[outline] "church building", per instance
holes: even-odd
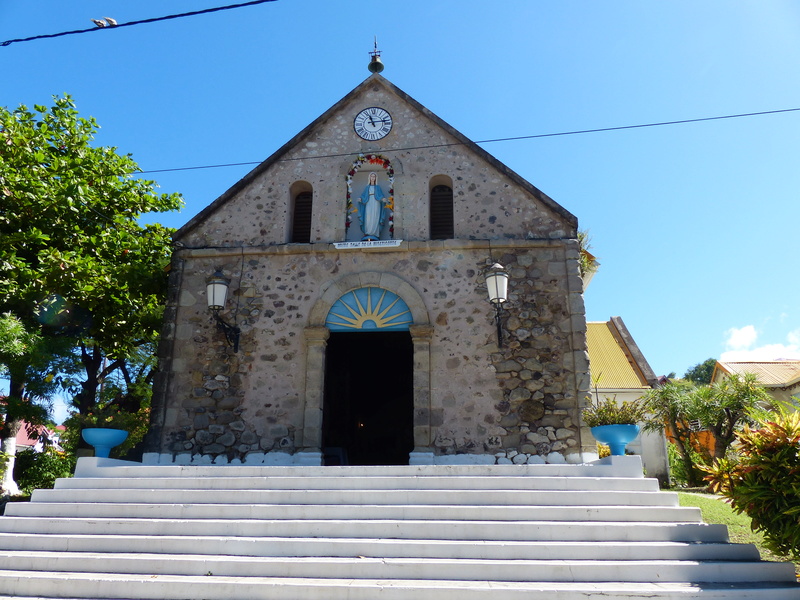
[[[144,459],[146,463],[313,465],[577,463],[597,458],[595,439],[581,424],[580,411],[590,390],[577,218],[383,77],[376,56],[368,78],[176,232],[160,357]]]

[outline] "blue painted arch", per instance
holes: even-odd
[[[380,287],[367,286],[352,290],[342,295],[331,307],[326,317],[325,324],[332,332],[375,331],[408,331],[414,320],[410,309],[404,300],[394,292]]]

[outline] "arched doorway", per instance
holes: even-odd
[[[411,312],[403,299],[391,291],[368,285],[343,294],[331,307],[324,324],[331,331],[326,350],[322,424],[322,450],[324,464],[354,464],[359,465],[408,464],[409,454],[414,450],[413,419],[414,406],[413,363],[414,348],[409,330],[412,321]]]

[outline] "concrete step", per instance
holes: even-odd
[[[701,523],[699,510],[678,507],[676,494],[658,492],[653,481],[643,479],[638,458],[616,457],[588,465],[344,467],[136,466],[108,459],[80,459],[75,480],[60,480],[55,490],[37,490],[31,503],[12,503],[0,521],[0,598],[166,599],[375,600],[483,599],[502,600],[613,598],[800,600],[792,564],[761,562],[753,545],[728,544],[726,527]]]
[[[678,507],[677,495],[672,493],[603,491],[511,490],[417,490],[413,489],[367,490],[358,489],[340,490],[182,489],[97,488],[93,489],[59,489],[34,490],[33,502],[96,502],[159,503],[166,502],[204,504],[335,505],[412,505],[513,506],[636,506]]]
[[[209,573],[221,577],[291,577],[295,578],[482,581],[529,581],[596,582],[604,581],[704,583],[724,581],[734,583],[755,580],[775,582],[784,581],[794,573],[793,565],[786,563],[754,563],[727,561],[645,560],[623,561],[597,560],[497,560],[477,559],[334,557],[270,557],[148,554],[63,552],[0,551],[0,562],[4,569],[37,571],[204,576]]]
[[[467,476],[463,475],[443,476],[351,476],[345,475],[312,477],[304,476],[280,476],[264,475],[258,476],[194,475],[190,474],[192,469],[207,470],[200,467],[186,467],[184,476],[90,477],[77,477],[57,480],[56,489],[82,489],[105,488],[185,489],[262,490],[272,489],[283,490],[346,490],[350,489],[377,490],[406,489],[429,490],[467,490],[471,491],[488,490],[576,490],[582,492],[592,491],[659,492],[657,479],[607,477],[489,476]],[[214,468],[212,470],[225,472],[236,467]]]
[[[6,511],[8,516],[47,517],[53,518],[72,517],[189,519],[354,520],[507,521],[571,521],[700,522],[700,512],[693,508],[637,506],[535,506],[385,505],[369,505],[347,504],[342,505],[238,504],[189,503],[180,496],[169,500],[182,504],[100,502],[16,503]]]
[[[656,599],[661,600],[797,600],[797,588],[790,585],[766,582],[727,584],[612,582],[531,582],[391,580],[368,580],[268,577],[177,576],[39,572],[0,570],[0,590],[7,594],[4,598],[94,599],[185,600],[201,598],[205,600],[304,600],[322,598],[329,600],[409,600],[484,600],[530,600],[534,598],[547,598],[551,600],[578,600],[602,598],[606,600]]]
[[[10,551],[97,552],[112,553],[199,554],[217,556],[266,556],[428,558],[507,560],[594,560],[599,556],[606,560],[623,561],[648,560],[668,560],[759,561],[759,553],[753,545],[710,542],[621,542],[513,541],[410,540],[398,539],[360,538],[223,537],[190,535],[167,536],[84,534],[78,535],[40,534],[33,537],[0,532],[0,547]]]
[[[354,537],[373,538],[471,540],[479,541],[490,540],[525,541],[536,540],[583,541],[670,541],[718,542],[727,541],[727,528],[723,525],[713,525],[698,523],[635,523],[625,522],[485,521],[353,520],[287,520],[163,519],[53,518],[23,517],[8,517],[0,518],[0,532],[26,534],[54,533],[75,535],[101,531],[113,535],[176,535],[189,534],[210,536],[257,537],[318,537],[331,538]]]
[[[197,477],[201,478],[228,477],[296,477],[316,479],[322,477],[359,477],[363,478],[382,477],[455,477],[459,476],[476,477],[513,477],[596,478],[624,480],[631,479],[644,479],[640,457],[617,456],[586,464],[500,465],[407,465],[385,466],[261,466],[225,465],[223,469],[216,465],[137,464],[126,461],[93,457],[82,458],[76,468],[75,477]]]

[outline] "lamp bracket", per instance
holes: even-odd
[[[227,342],[233,349],[234,354],[238,352],[239,342],[241,331],[237,325],[231,325],[219,316],[219,311],[213,311],[213,315],[217,324],[218,329],[224,333]]]

